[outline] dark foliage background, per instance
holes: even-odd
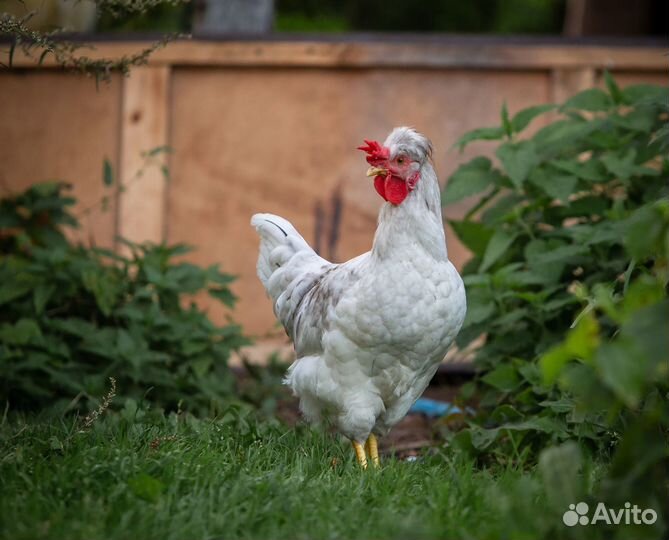
[[[399,0],[367,0],[362,2],[347,0],[277,0],[277,30],[311,30],[316,29],[350,31],[387,31],[481,33],[534,33],[557,34],[561,32],[565,0],[477,0],[466,2],[435,0],[419,2],[406,2]]]
[[[200,414],[215,413],[232,396],[234,380],[227,366],[230,354],[248,341],[233,322],[219,328],[192,301],[193,295],[204,292],[232,308],[235,299],[228,286],[235,278],[220,271],[217,265],[206,268],[174,260],[190,250],[186,245],[125,244],[130,255],[122,255],[105,249],[76,245],[67,239],[65,230],[79,225],[69,208],[77,201],[68,195],[69,187],[66,183],[53,182],[34,185],[23,193],[0,200],[0,401],[13,409],[72,408],[88,409],[96,406],[109,388],[109,377],[116,378],[118,396],[145,400],[167,408],[183,408]]]
[[[485,462],[531,462],[543,455],[547,468],[551,461],[581,463],[582,453],[611,464],[608,478],[601,484],[601,498],[617,504],[632,499],[667,510],[669,447],[669,356],[667,284],[669,280],[669,169],[668,149],[669,89],[642,84],[622,89],[605,73],[606,90],[594,88],[579,93],[560,106],[540,105],[510,115],[504,106],[499,125],[475,130],[459,139],[460,148],[476,140],[499,140],[495,163],[486,157],[477,157],[460,167],[449,180],[442,201],[447,205],[478,193],[480,197],[463,220],[449,223],[474,255],[463,272],[468,295],[468,315],[456,343],[463,348],[482,338],[474,357],[480,375],[462,389],[461,400],[475,404],[479,412],[467,429],[450,435],[453,445]],[[553,114],[551,122],[530,137],[521,135],[535,116]]]

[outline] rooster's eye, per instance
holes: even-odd
[[[404,158],[402,157],[398,157],[397,159],[397,163],[400,164],[400,165],[404,163]]]

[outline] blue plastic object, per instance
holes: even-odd
[[[452,414],[461,414],[463,411],[457,406],[451,403],[439,401],[427,398],[419,398],[408,411],[411,413],[423,414],[429,417],[440,417]]]

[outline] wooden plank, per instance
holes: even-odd
[[[562,103],[578,92],[595,86],[596,80],[596,72],[593,68],[588,67],[584,68],[564,68],[551,70],[551,101],[555,103]]]
[[[102,182],[103,160],[108,159],[116,167],[118,158],[118,134],[120,114],[122,77],[114,73],[111,83],[102,85],[96,90],[95,82],[83,75],[66,75],[51,70],[17,73],[0,70],[0,101],[2,105],[0,116],[0,194],[18,193],[35,183],[54,180],[63,180],[73,185],[72,195],[78,200],[72,211],[79,219],[81,228],[69,231],[69,237],[78,242],[111,248],[115,234],[115,192]],[[109,205],[102,205],[106,197]]]
[[[405,67],[428,68],[456,68],[537,69],[593,67],[612,69],[635,69],[667,71],[666,48],[658,46],[620,46],[557,44],[537,44],[457,42],[436,39],[404,42],[392,41],[209,41],[199,40],[175,41],[152,55],[149,60],[150,65],[240,66],[261,66],[391,68]],[[135,53],[149,46],[150,42],[97,42],[94,50],[85,49],[85,54],[91,58],[116,57]],[[20,51],[16,51],[14,65],[18,67],[35,67],[35,59],[26,58]],[[43,65],[53,66],[53,59],[49,56]],[[0,57],[7,56],[4,50]]]
[[[166,66],[141,66],[133,69],[131,75],[124,80],[121,128],[121,153],[119,177],[122,186],[119,194],[118,235],[126,239],[136,242],[148,241],[159,242],[163,241],[165,236],[165,211],[167,182],[162,169],[167,163],[167,155],[164,151],[152,156],[146,156],[153,149],[166,146],[168,139],[168,107],[170,75],[170,68]]]
[[[665,73],[650,72],[630,71],[615,71],[611,73],[618,85],[622,88],[632,85],[641,84],[655,84],[666,88],[669,84],[669,76]],[[597,83],[599,86],[604,87],[605,83],[602,76],[598,77]]]

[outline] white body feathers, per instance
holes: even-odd
[[[383,435],[405,416],[413,402],[422,394],[460,328],[467,309],[462,280],[448,259],[441,213],[439,190],[435,172],[425,154],[417,186],[399,206],[385,203],[381,211],[372,250],[343,264],[333,264],[318,256],[291,224],[281,217],[269,214],[255,214],[251,222],[262,238],[257,268],[259,277],[273,302],[275,313],[294,343],[297,357],[286,377],[286,382],[300,399],[300,408],[309,421],[318,421],[324,414],[350,439],[364,442],[371,432]],[[427,140],[412,130],[397,127],[384,143],[390,148],[414,143],[429,148]]]

